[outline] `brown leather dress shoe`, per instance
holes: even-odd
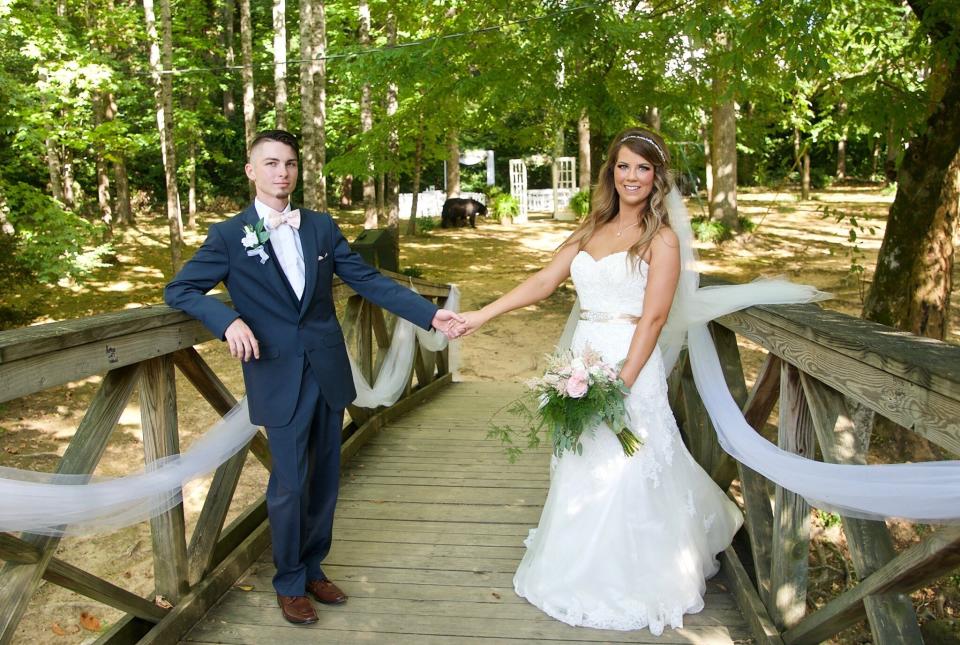
[[[288,622],[296,624],[311,624],[317,622],[318,618],[316,613],[312,605],[306,596],[286,596],[277,594],[278,603],[281,608],[283,616]]]
[[[306,589],[317,601],[326,604],[341,604],[347,601],[347,595],[332,582],[326,579],[321,580],[312,580],[307,582]]]

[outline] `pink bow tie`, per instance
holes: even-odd
[[[283,224],[287,224],[295,229],[299,229],[301,219],[299,210],[295,209],[285,213],[281,213],[274,210],[271,210],[265,219],[268,230],[274,230]]]

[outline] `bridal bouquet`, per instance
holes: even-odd
[[[587,345],[578,356],[569,350],[559,351],[548,357],[548,368],[543,376],[528,382],[530,393],[505,406],[507,410],[523,420],[525,427],[522,431],[530,448],[539,446],[541,430],[546,427],[552,438],[554,453],[559,457],[567,449],[582,455],[583,448],[580,438],[585,430],[591,430],[601,420],[617,435],[626,456],[632,456],[642,442],[627,427],[624,398],[629,392],[615,368],[604,362],[600,354]],[[512,462],[521,451],[514,443],[512,436],[518,432],[510,425],[493,425],[487,437],[501,439]]]

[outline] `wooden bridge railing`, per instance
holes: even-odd
[[[829,463],[865,464],[875,413],[955,454],[960,454],[960,347],[917,337],[812,305],[754,307],[719,319],[710,325],[728,385],[750,424],[760,432],[779,399],[778,446],[812,459],[818,454]],[[726,489],[734,478],[740,478],[753,575],[750,580],[731,547],[725,555],[738,586],[745,615],[751,605],[756,615],[747,617],[762,642],[818,643],[867,618],[876,645],[923,643],[909,593],[960,566],[960,526],[941,527],[919,543],[898,553],[885,523],[840,516],[857,578],[856,584],[809,614],[807,600],[811,510],[804,500],[729,458],[720,448],[693,383],[689,363],[682,357],[670,378],[672,405],[698,462]],[[747,391],[736,335],[743,336],[764,348],[767,353],[751,391]]]
[[[237,400],[193,347],[213,339],[200,323],[164,305],[9,331],[0,333],[0,403],[90,376],[105,375],[55,471],[65,474],[90,474],[96,468],[136,384],[139,388],[145,462],[150,462],[179,451],[175,367],[179,370],[221,416],[231,409]],[[187,535],[182,503],[150,521],[156,586],[155,595],[164,597],[170,605],[140,596],[53,556],[60,538],[38,535],[0,533],[0,632],[0,644],[9,642],[42,578],[123,611],[128,615],[100,638],[103,643],[146,642],[169,643],[180,637],[270,544],[264,497],[245,509],[228,527],[223,526],[248,453],[245,449],[217,469],[192,534]],[[450,381],[447,350],[432,352],[418,346],[405,394],[392,408],[374,410],[350,408],[350,421],[344,428],[342,458],[347,459],[384,421]],[[348,343],[368,380],[375,375],[393,333],[384,312],[338,282],[333,289]],[[449,286],[387,273],[398,282],[415,288],[424,296],[440,303],[449,293]],[[262,429],[249,444],[249,449],[268,470],[271,456]]]

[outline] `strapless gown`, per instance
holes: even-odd
[[[515,592],[554,618],[570,625],[619,630],[648,629],[657,636],[667,627],[682,628],[684,614],[702,611],[706,580],[719,570],[716,555],[727,547],[743,521],[739,509],[709,477],[686,450],[668,404],[666,378],[659,350],[655,349],[632,388],[626,402],[632,429],[644,443],[632,457],[626,457],[616,436],[604,426],[582,436],[583,455],[567,452],[551,463],[551,484],[538,526],[525,541],[527,549],[514,578]],[[584,311],[641,315],[648,268],[642,260],[633,264],[624,251],[597,260],[581,250],[570,269]],[[635,325],[623,319],[606,321],[580,320],[573,337],[572,350],[577,351],[588,343],[614,365],[626,357]]]

